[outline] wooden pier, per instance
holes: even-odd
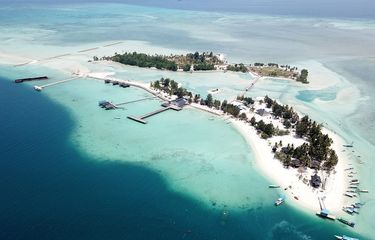
[[[78,77],[75,77],[59,81],[47,84],[40,86],[34,86],[34,89],[37,91],[42,91],[44,88],[52,86],[63,83],[74,80],[80,78],[80,76],[76,76]]]
[[[127,118],[146,125],[147,121],[143,119],[145,119],[163,112],[168,110],[171,109],[177,111],[179,111],[183,109],[179,107],[174,105],[170,105],[170,106],[162,108],[146,114],[138,117],[134,116],[128,116]]]
[[[149,97],[136,100],[129,101],[116,104],[114,105],[118,106],[125,105],[127,104],[139,102],[152,99],[156,99],[158,97],[152,96],[154,97]]]

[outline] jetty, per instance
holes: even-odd
[[[326,209],[325,209],[321,210],[322,211],[316,213],[316,215],[322,218],[332,220],[336,220],[336,217],[333,215],[329,214],[329,211]]]
[[[150,88],[149,88],[147,84],[138,83],[133,81],[128,80],[124,80],[116,78],[105,76],[107,77],[102,77],[95,74],[88,74],[86,77],[99,80],[104,80],[104,82],[108,84],[110,83],[114,84],[113,83],[120,85],[121,83],[126,84],[130,86],[136,87],[144,90],[150,93],[163,101],[170,101],[169,99],[165,97],[159,92]]]
[[[99,49],[99,47],[93,47],[95,48],[91,48],[83,50],[78,51],[78,53],[82,53],[91,51]]]
[[[158,97],[153,96],[155,97],[149,97],[140,99],[134,100],[129,101],[116,104],[114,105],[118,106],[125,105],[127,104],[139,102],[147,100],[155,99]]]
[[[39,77],[35,77],[27,78],[17,79],[13,82],[17,83],[21,83],[31,81],[42,80],[46,80],[50,79],[46,76],[43,76]]]
[[[151,112],[138,117],[136,116],[128,116],[127,118],[143,124],[147,124],[147,121],[143,119],[145,119],[163,112],[171,109],[177,111],[183,110],[182,109],[182,108],[172,104],[170,105],[162,108]]]
[[[70,81],[80,78],[82,76],[76,76],[78,77],[74,77],[72,78],[66,79],[51,83],[39,86],[34,86],[34,89],[37,91],[42,91],[44,88],[56,85]]]

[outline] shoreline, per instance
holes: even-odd
[[[246,141],[254,155],[255,165],[260,173],[273,184],[280,185],[279,193],[284,193],[287,197],[285,203],[309,214],[319,212],[321,209],[319,198],[324,198],[324,205],[331,213],[339,215],[343,214],[342,209],[351,199],[344,196],[345,190],[348,185],[348,177],[345,176],[345,169],[349,163],[349,159],[343,146],[345,142],[339,135],[323,127],[322,132],[329,135],[333,142],[331,148],[335,150],[338,156],[339,160],[333,171],[329,175],[323,174],[327,179],[325,186],[325,190],[315,189],[305,184],[299,177],[298,169],[284,167],[279,160],[275,158],[270,145],[276,139],[281,139],[278,136],[267,139],[262,139],[257,133],[254,127],[243,121],[233,118],[219,110],[212,109],[198,104],[192,104],[190,107],[213,114],[219,117],[225,117],[225,121],[229,122],[235,129]],[[313,174],[313,170],[310,169],[306,172],[309,177]],[[303,140],[297,138],[292,138],[296,143]],[[322,176],[321,170],[318,175]]]
[[[323,193],[304,184],[295,174],[298,174],[297,169],[288,168],[288,169],[284,168],[278,159],[275,159],[267,140],[260,138],[253,127],[242,121],[231,118],[229,120],[234,128],[242,135],[250,146],[255,158],[255,164],[267,179],[274,183],[272,184],[280,185],[280,191],[287,195],[286,203],[303,210],[308,213],[320,211],[320,207],[318,197],[322,197],[325,196],[325,204],[327,209],[336,214],[342,212],[342,208],[345,204],[346,200],[344,195],[346,184],[344,173],[345,164],[347,164],[347,157],[340,151],[338,151],[339,161],[334,170],[336,173],[330,176],[327,182],[326,189]],[[334,141],[332,148],[336,150],[339,148],[342,140],[337,136],[325,129],[322,131],[328,134]],[[298,201],[293,197],[298,196]],[[292,185],[292,189],[288,187]],[[283,189],[288,188],[286,191]]]

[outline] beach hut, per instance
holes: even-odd
[[[321,184],[321,178],[316,174],[314,175],[312,175],[310,181],[311,186],[313,186],[315,188],[319,188]]]
[[[314,169],[320,169],[320,162],[315,160],[313,160],[310,165],[311,168]]]
[[[269,112],[264,109],[257,109],[256,112],[258,115],[263,116],[268,116],[271,114]]]
[[[293,159],[291,162],[291,166],[294,168],[299,168],[301,165],[301,163],[299,159]]]

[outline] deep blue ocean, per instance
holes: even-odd
[[[278,208],[272,206],[245,210],[235,213],[225,209],[205,208],[193,199],[169,191],[161,176],[143,167],[116,161],[101,162],[79,153],[69,140],[69,134],[73,130],[75,123],[64,109],[41,94],[31,90],[29,85],[17,85],[10,81],[0,79],[0,173],[0,240],[35,239],[39,240],[64,239],[194,239],[330,239],[334,234],[347,232],[342,226],[328,222],[324,225],[319,218],[312,218],[285,205]]]

